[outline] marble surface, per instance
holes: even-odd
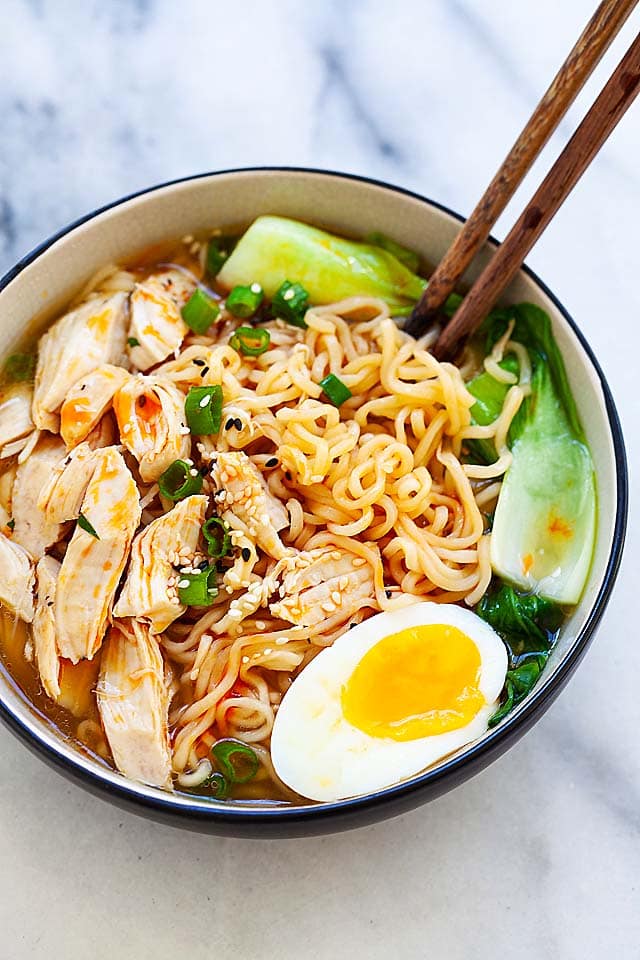
[[[628,550],[618,585],[593,649],[560,700],[524,740],[480,776],[439,801],[391,822],[324,839],[271,842],[205,839],[126,815],[67,784],[0,729],[0,955],[7,960],[139,958],[342,958],[356,954],[369,958],[562,958],[637,957],[640,934],[640,770],[636,575],[640,562],[636,512],[632,509]],[[409,0],[279,0],[226,3],[203,0],[3,0],[0,42],[0,273],[47,234],[94,207],[152,183],[209,169],[261,164],[311,165],[357,172],[402,184],[468,212],[594,6],[594,0]],[[638,372],[638,254],[640,113],[638,105],[621,125],[529,260],[577,318],[608,373],[618,403],[636,476],[640,454]],[[637,13],[611,51],[608,68],[639,28]],[[607,71],[603,67],[570,114],[574,122]],[[553,139],[552,151],[566,141],[569,121]]]

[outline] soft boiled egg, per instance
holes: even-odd
[[[471,611],[452,604],[421,602],[373,616],[344,634],[305,667],[284,696],[276,716],[270,748],[275,770],[284,783],[302,796],[316,801],[333,801],[379,790],[411,777],[480,736],[486,731],[505,681],[508,654],[501,639],[490,626]]]

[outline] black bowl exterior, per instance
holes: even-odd
[[[404,783],[367,795],[333,803],[293,807],[283,805],[268,807],[250,804],[227,806],[194,800],[187,806],[180,805],[171,794],[146,793],[122,777],[101,778],[99,767],[87,768],[51,746],[30,729],[8,703],[0,699],[0,719],[32,751],[52,767],[96,795],[134,813],[189,830],[216,835],[259,838],[277,838],[319,835],[362,826],[401,814],[439,796],[481,771],[505,752],[543,715],[565,686],[585,654],[608,603],[620,565],[625,539],[628,504],[628,476],[625,449],[619,419],[607,381],[583,335],[564,307],[532,271],[523,266],[523,272],[549,298],[575,334],[600,381],[614,450],[617,490],[617,504],[613,533],[606,567],[596,599],[579,634],[550,680],[535,688],[518,711],[507,718],[483,740],[469,746],[464,752]],[[372,179],[328,171],[303,168],[261,167],[205,173],[158,185],[130,195],[92,212],[61,230],[20,260],[0,281],[0,292],[54,243],[101,213],[154,191],[199,179],[233,174],[262,173],[301,174],[359,182],[410,197],[463,223],[465,219],[446,207],[410,191]]]

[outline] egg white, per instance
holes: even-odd
[[[390,786],[415,775],[483,734],[504,684],[507,667],[507,653],[503,642],[491,627],[471,611],[455,605],[419,602],[400,609],[375,615],[344,634],[305,667],[285,695],[276,715],[271,742],[271,755],[276,772],[283,782],[299,794],[309,799],[328,802],[368,793]],[[405,629],[426,624],[445,624],[458,628],[474,642],[480,655],[480,674],[478,687],[486,702],[466,726],[452,731],[408,741],[372,737],[355,727],[344,718],[342,707],[342,690],[362,657],[383,638]]]

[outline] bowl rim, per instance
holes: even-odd
[[[377,791],[344,800],[292,807],[280,805],[266,807],[249,805],[223,807],[190,797],[188,805],[175,803],[172,793],[162,797],[141,792],[145,785],[103,779],[100,766],[86,767],[75,763],[71,757],[52,747],[30,730],[0,695],[0,720],[32,750],[50,764],[73,776],[94,793],[167,819],[208,825],[274,824],[325,823],[342,817],[346,814],[373,813],[390,801],[414,796],[429,786],[441,785],[449,779],[455,784],[464,778],[464,767],[477,771],[494,759],[541,715],[556,697],[586,652],[610,598],[620,565],[625,540],[628,509],[628,467],[621,425],[608,382],[587,340],[565,307],[541,279],[526,264],[520,269],[550,300],[574,333],[596,374],[602,391],[613,446],[616,472],[616,513],[610,551],[600,587],[586,621],[554,673],[531,692],[517,712],[513,713],[485,737],[440,765],[406,781]],[[320,168],[275,165],[230,168],[199,173],[166,181],[138,190],[108,203],[74,220],[51,235],[25,255],[0,278],[0,293],[27,267],[33,263],[55,243],[100,214],[157,191],[197,180],[240,174],[299,174],[359,182],[414,199],[464,223],[465,218],[445,205],[411,190],[372,177]],[[500,242],[491,235],[486,242],[496,248]]]

